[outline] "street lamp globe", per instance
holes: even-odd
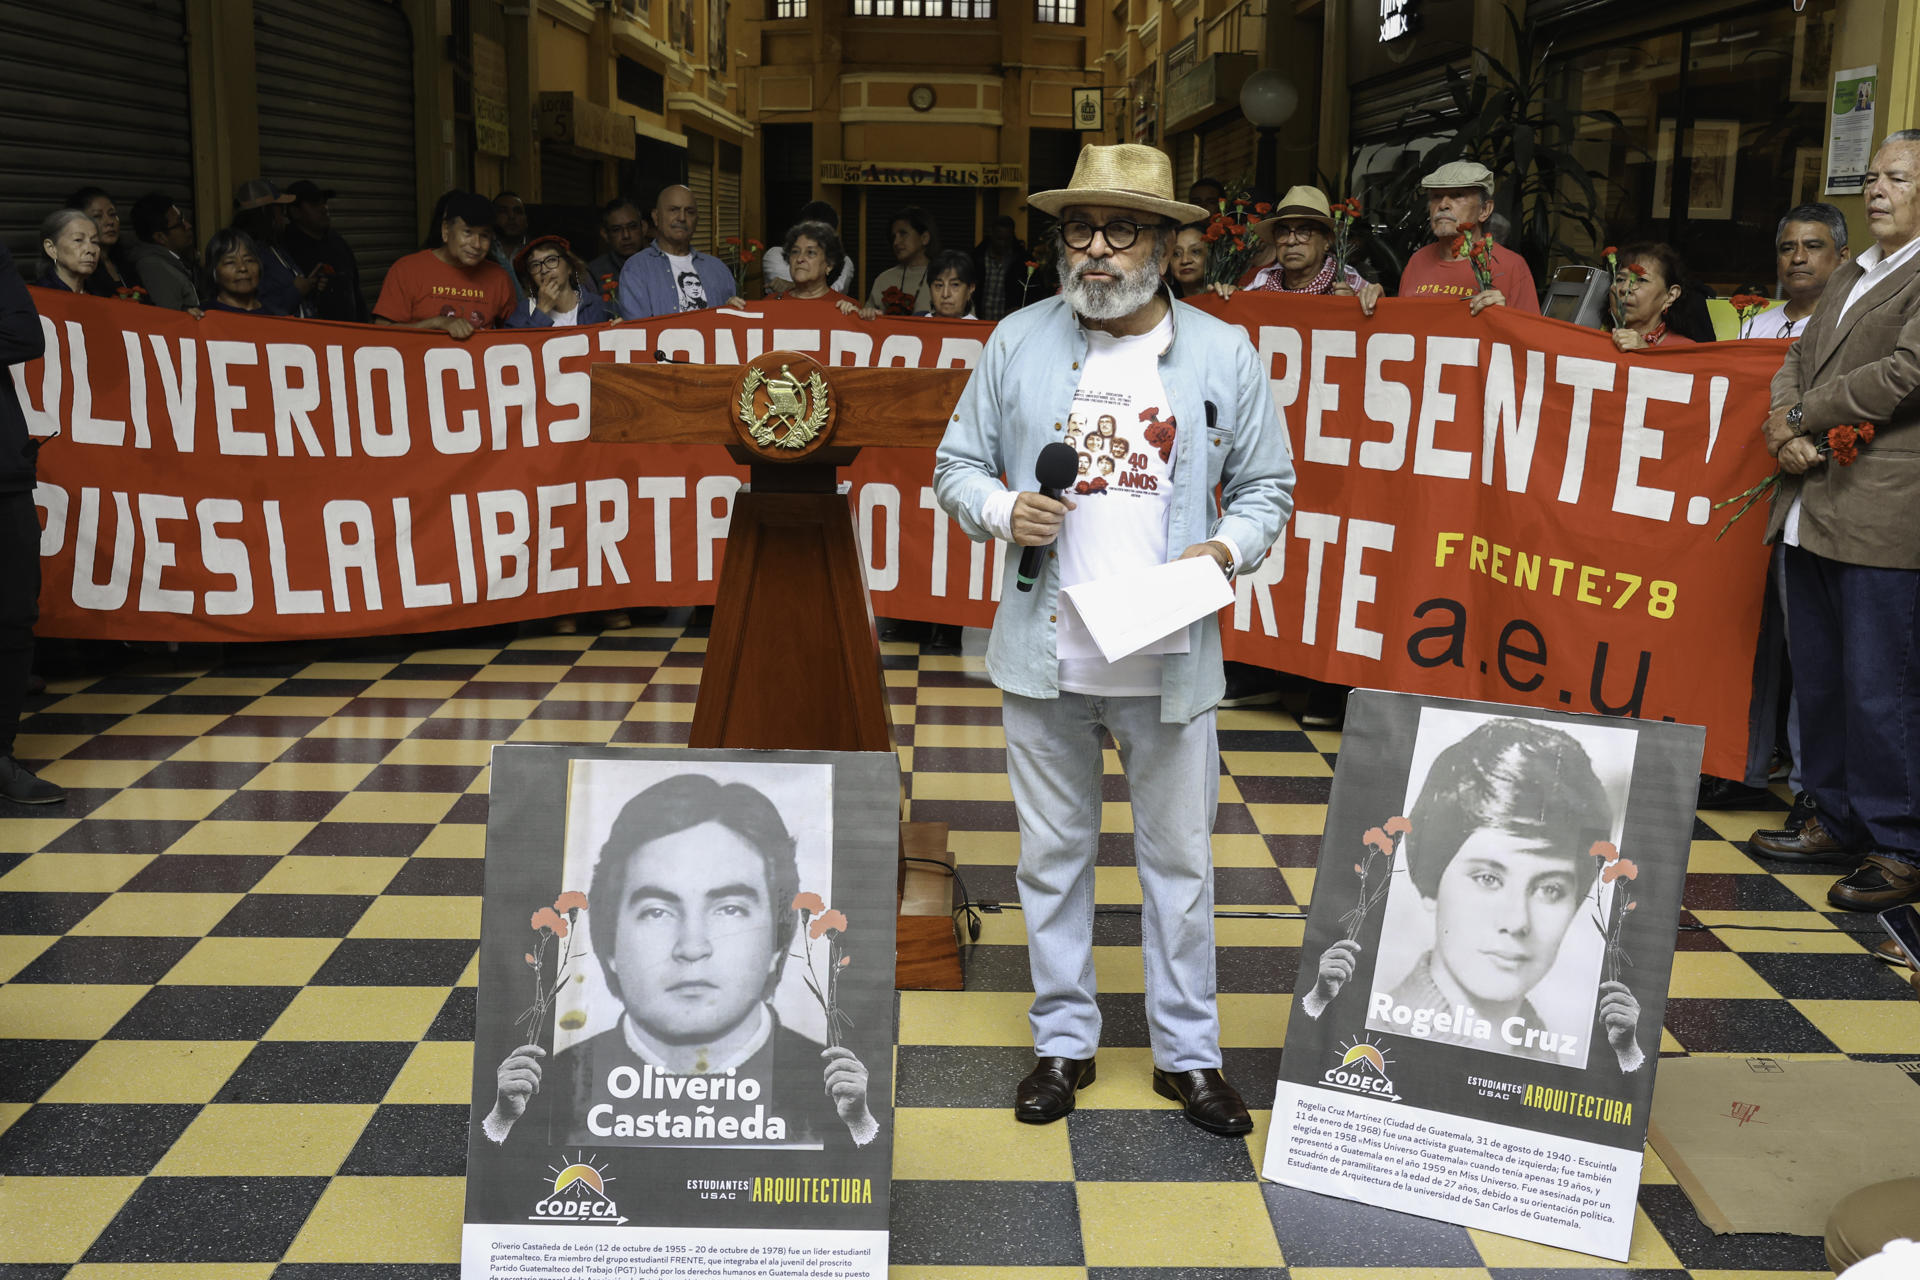
[[[1299,91],[1282,72],[1268,68],[1256,71],[1244,82],[1240,95],[1240,105],[1245,118],[1258,129],[1276,129],[1294,116],[1299,106]]]

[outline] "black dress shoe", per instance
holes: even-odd
[[[1199,1069],[1177,1072],[1164,1071],[1156,1067],[1153,1074],[1154,1089],[1160,1096],[1182,1103],[1187,1119],[1198,1127],[1217,1134],[1231,1136],[1249,1132],[1253,1124],[1241,1096],[1233,1086],[1226,1082],[1218,1069]]]
[[[1056,1056],[1038,1058],[1034,1070],[1019,1083],[1016,1091],[1015,1118],[1026,1123],[1043,1124],[1059,1120],[1074,1110],[1076,1091],[1094,1082],[1096,1071],[1094,1059],[1079,1060]]]
[[[1790,831],[1800,831],[1809,819],[1817,814],[1818,810],[1809,791],[1800,791],[1794,798],[1793,803],[1785,822],[1785,830]]]
[[[20,804],[52,804],[67,800],[67,792],[54,783],[42,779],[21,765],[11,755],[0,755],[0,798]]]
[[[1769,808],[1776,802],[1768,788],[1751,786],[1739,781],[1701,774],[1696,808],[1705,810]]]
[[[1807,818],[1798,829],[1756,831],[1748,843],[1754,853],[1784,861],[1821,863],[1850,861],[1858,856],[1859,850],[1850,850],[1825,828],[1816,812]]]
[[[1880,911],[1902,904],[1920,902],[1920,867],[1883,854],[1870,854],[1856,870],[1829,888],[1828,901],[1846,911]]]

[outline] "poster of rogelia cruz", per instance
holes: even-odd
[[[462,1280],[540,1280],[583,1277],[840,1277],[885,1280],[893,1125],[891,1060],[900,779],[892,753],[751,752],[507,745],[492,752]]]
[[[1623,1261],[1627,1259],[1692,827],[1704,732],[1700,727],[1361,690],[1350,697],[1285,1044],[1262,1175],[1279,1183]]]

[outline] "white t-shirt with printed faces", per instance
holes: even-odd
[[[679,301],[679,308],[682,312],[705,309],[710,305],[701,282],[692,255],[683,256],[667,254]]]
[[[1087,329],[1088,348],[1065,439],[1079,453],[1079,474],[1069,496],[1076,505],[1066,516],[1056,547],[1062,588],[1165,562],[1177,430],[1160,376],[1159,358],[1173,338],[1170,314],[1147,334],[1122,337]],[[1109,696],[1157,696],[1161,690],[1161,655],[1188,651],[1185,628],[1115,663],[1107,663],[1063,592],[1056,615],[1060,686],[1070,692]]]

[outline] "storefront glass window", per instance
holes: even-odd
[[[1775,6],[1587,49],[1563,58],[1558,67],[1564,100],[1574,109],[1611,111],[1622,120],[1624,131],[1594,121],[1583,124],[1575,150],[1586,167],[1599,173],[1600,218],[1610,244],[1640,239],[1665,240],[1679,250],[1695,276],[1724,296],[1750,283],[1774,292],[1774,235],[1778,219],[1796,203],[1821,199],[1825,94],[1831,62],[1834,0],[1812,0],[1803,13]],[[1563,228],[1563,234],[1581,248],[1598,249],[1575,240],[1579,228]],[[1677,184],[1688,193],[1682,208],[1671,197]]]

